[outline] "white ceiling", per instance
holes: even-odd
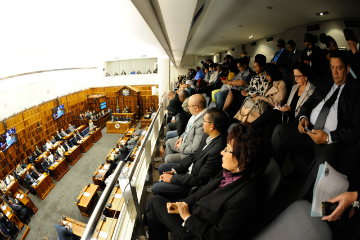
[[[193,38],[187,49],[186,54],[205,55],[219,52],[238,45],[244,44],[282,32],[286,29],[302,25],[333,19],[359,17],[360,0],[301,0],[279,0],[275,1],[271,0],[208,0],[203,12],[194,26],[190,31],[189,36]],[[315,14],[322,11],[327,11],[331,14],[320,17]],[[274,8],[271,10],[267,9],[267,5]],[[251,35],[255,36],[251,39],[247,38]],[[243,28],[238,26],[243,24]]]
[[[197,0],[157,0],[160,7],[162,18],[159,18],[161,24],[165,27],[165,31],[167,34],[173,54],[175,61],[176,65],[179,66],[183,55],[183,53],[194,13],[197,2]]]

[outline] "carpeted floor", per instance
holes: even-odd
[[[31,217],[31,222],[29,223],[30,231],[27,237],[30,240],[40,240],[44,236],[53,240],[57,239],[57,234],[54,226],[62,214],[87,224],[89,218],[81,215],[79,210],[75,203],[76,198],[87,183],[93,183],[91,176],[96,169],[100,164],[105,162],[105,157],[111,148],[114,147],[116,142],[122,135],[118,134],[110,134],[106,133],[106,127],[102,131],[103,137],[96,143],[95,143],[87,153],[83,153],[83,155],[74,166],[69,166],[70,170],[65,175],[59,182],[53,180],[55,186],[43,201],[36,196],[29,194],[31,199],[39,210],[38,212]],[[20,234],[16,239],[21,239]],[[101,192],[98,193],[100,197]]]

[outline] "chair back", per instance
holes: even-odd
[[[277,189],[280,183],[281,179],[281,171],[279,166],[276,161],[272,158],[269,163],[265,171],[262,176],[263,180],[265,194],[264,195],[264,203],[265,205],[269,204]]]

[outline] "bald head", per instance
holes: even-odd
[[[188,107],[190,111],[191,114],[196,116],[197,115],[206,108],[206,100],[204,96],[200,94],[193,94],[189,99]]]
[[[167,97],[170,101],[171,100],[175,97],[175,92],[171,90],[167,93]]]
[[[184,90],[182,90],[181,92],[180,90],[179,96],[179,100],[182,102],[184,102],[189,96],[188,92]]]

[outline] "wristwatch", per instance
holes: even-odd
[[[329,144],[329,134],[327,134],[326,141],[326,142],[324,143]]]

